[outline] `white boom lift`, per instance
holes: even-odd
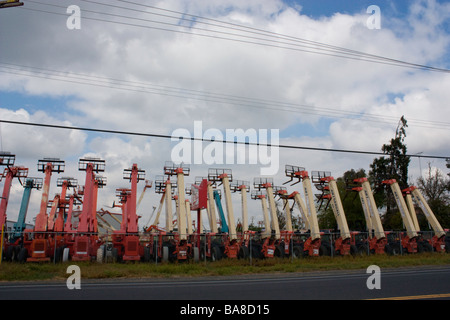
[[[222,185],[226,205],[228,230],[228,235],[226,239],[224,239],[223,246],[223,250],[222,254],[226,257],[234,259],[235,258],[239,258],[240,251],[242,254],[241,248],[241,244],[237,234],[234,213],[232,204],[230,183],[233,181],[231,169],[226,169],[212,168],[208,170],[208,179],[214,186],[218,183]]]
[[[389,251],[389,248],[386,248],[387,240],[376,203],[374,199],[372,190],[369,182],[367,178],[363,177],[352,180],[360,186],[352,188],[352,190],[357,191],[359,195],[365,216],[366,221],[367,229],[369,233],[369,250],[377,254],[382,254],[386,252],[386,249]]]
[[[299,180],[290,185],[291,186],[302,182],[304,195],[306,200],[306,205],[298,191],[291,194],[303,217],[306,226],[309,231],[309,236],[305,242],[304,242],[302,250],[305,255],[313,256],[317,256],[320,254],[321,242],[320,232],[314,200],[311,182],[308,172],[303,167],[288,165],[285,166],[285,175],[291,179],[283,184],[287,184],[295,179]]]
[[[357,250],[352,250],[352,236],[349,229],[346,218],[336,181],[332,176],[330,172],[320,171],[312,171],[312,181],[315,183],[318,190],[322,191],[320,198],[322,200],[327,199],[331,206],[341,235],[334,242],[334,251],[340,255],[347,255]]]
[[[389,185],[396,201],[399,210],[404,224],[406,229],[406,235],[402,236],[401,242],[400,244],[404,250],[405,250],[409,253],[417,253],[417,242],[418,234],[415,226],[412,219],[407,205],[403,197],[402,192],[397,181],[394,179],[390,179],[388,180],[382,181],[382,184]]]
[[[407,193],[406,194],[407,203],[412,216],[416,218],[415,220],[416,230],[420,232],[420,229],[415,212],[413,201],[413,199],[421,209],[425,216],[428,222],[431,226],[434,232],[434,236],[430,240],[430,244],[433,249],[438,252],[445,252],[445,238],[446,234],[427,202],[418,188],[414,186],[410,186],[402,191]],[[426,250],[428,245],[422,243],[421,245],[419,242],[419,251],[421,250],[420,246],[424,246],[421,248]]]

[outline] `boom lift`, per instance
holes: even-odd
[[[145,179],[145,171],[138,168],[137,164],[133,164],[131,168],[123,170],[123,178],[131,182],[131,189],[118,189],[118,195],[122,204],[122,220],[120,230],[114,231],[113,234],[113,247],[117,249],[118,258],[123,261],[140,261],[143,254],[143,247],[141,251],[139,232],[138,234],[138,221],[139,217],[137,214],[137,183]],[[106,256],[105,249],[107,249],[103,246],[99,248],[98,254]],[[98,256],[96,260],[100,260]]]
[[[298,237],[294,237],[294,233],[292,223],[292,210],[289,204],[289,196],[286,188],[279,186],[274,186],[273,189],[274,195],[279,197],[283,202],[283,208],[285,212],[285,230],[280,230],[280,249],[285,251],[281,254],[284,256],[289,256],[293,255],[298,258],[300,253],[300,249],[299,244]]]
[[[54,260],[57,262],[61,261],[63,257],[64,251],[66,247],[66,242],[70,242],[70,235],[66,233],[62,234],[64,231],[64,226],[66,217],[65,213],[67,205],[70,204],[70,198],[67,198],[66,196],[68,188],[75,188],[77,185],[77,180],[73,178],[69,178],[58,178],[57,182],[57,186],[62,188],[61,194],[56,194],[52,202],[51,209],[48,218],[48,226],[47,228],[48,232],[53,232],[55,244],[56,244]]]
[[[271,227],[269,215],[267,205],[266,197],[261,190],[252,190],[251,195],[251,199],[256,200],[261,200],[262,210],[263,214],[264,230],[261,235],[262,239],[269,238],[270,238],[271,234]]]
[[[220,190],[216,189],[213,192],[214,201],[217,207],[219,213],[220,221],[220,232],[227,233],[229,232],[228,224],[227,223],[223,208],[221,201],[221,194]]]
[[[394,179],[389,179],[381,182],[383,183],[381,184],[390,185],[393,194],[395,199],[402,218],[404,224],[406,228],[406,235],[403,235],[400,243],[401,247],[409,253],[417,253],[417,242],[418,234],[411,217],[406,203],[402,195],[402,192],[397,181]]]
[[[57,178],[57,186],[62,188],[62,190],[58,200],[58,211],[56,219],[54,223],[54,228],[53,228],[55,232],[64,232],[64,226],[66,219],[66,209],[70,203],[71,196],[67,196],[67,190],[70,188],[76,189],[75,188],[78,184],[78,180],[70,177],[63,178]]]
[[[165,208],[166,217],[165,228],[166,232],[172,232],[173,230],[172,201],[171,203],[174,192],[177,187],[177,183],[170,180],[170,175],[166,178],[163,176],[157,176],[155,180],[155,193],[162,194],[161,198],[155,219],[153,225],[149,227],[146,231],[149,232],[149,229],[156,230],[154,227],[157,227],[159,224],[160,215],[162,211],[163,205]]]
[[[241,194],[241,198],[242,218],[242,233],[244,233],[248,231],[248,214],[247,197],[247,193],[250,192],[250,182],[248,181],[236,180],[237,181],[233,181],[230,185],[230,191],[233,192],[238,192],[238,190]]]
[[[267,258],[271,258],[275,256],[284,256],[284,249],[280,245],[281,236],[276,212],[276,208],[273,187],[273,178],[254,178],[253,186],[256,191],[251,198],[256,199],[261,199],[264,217],[265,230],[261,235],[260,247],[261,257]],[[266,189],[266,194],[263,196],[262,190]],[[267,212],[267,205],[265,199],[267,199],[269,207]]]
[[[144,260],[146,261],[151,259],[169,261],[169,248],[173,248],[173,244],[174,240],[173,231],[174,226],[172,212],[172,200],[174,192],[177,187],[177,182],[171,181],[169,175],[165,176],[162,175],[155,178],[155,193],[161,194],[161,197],[154,222],[150,226],[145,228],[145,232],[149,232],[150,234],[149,240],[144,249]],[[159,221],[163,206],[165,207],[166,219],[165,230],[159,227]]]
[[[12,182],[14,178],[18,178],[20,183],[22,178],[26,178],[28,174],[28,168],[20,166],[14,166],[15,159],[15,155],[11,155],[10,153],[2,153],[0,156],[0,165],[6,166],[0,177],[0,180],[5,179],[3,189],[2,198],[0,204],[0,224],[2,235],[4,230],[6,226],[7,218],[7,210]],[[1,242],[5,249],[1,248],[2,252],[6,252],[6,259],[11,260],[15,258],[15,254],[18,253],[15,245],[10,242],[5,241],[5,238],[1,238]]]
[[[77,261],[88,261],[94,258],[100,245],[98,235],[97,222],[97,194],[98,188],[106,185],[106,181],[105,177],[97,176],[96,173],[105,172],[105,160],[94,158],[84,158],[79,160],[79,171],[86,171],[86,176],[83,194],[83,204],[81,213],[79,216],[79,221],[72,247],[72,260]]]
[[[275,248],[274,240],[271,236],[272,230],[268,210],[266,197],[261,190],[252,190],[251,195],[251,199],[256,200],[260,199],[262,207],[264,227],[264,231],[259,234],[259,239],[255,238],[252,242],[251,249],[251,256],[257,258],[274,258]]]
[[[173,244],[164,247],[162,252],[169,250],[169,259],[175,259],[179,261],[185,261],[191,258],[198,261],[199,255],[199,248],[193,246],[193,244],[188,241],[187,226],[186,219],[185,188],[184,177],[189,175],[190,171],[190,167],[182,164],[178,165],[171,162],[166,162],[164,168],[164,174],[168,176],[177,176],[177,203],[178,209],[177,211],[178,215],[177,220],[178,228],[178,232],[174,234]]]
[[[21,204],[17,221],[13,226],[13,232],[11,242],[15,242],[23,237],[23,233],[26,227],[26,222],[25,224],[32,189],[41,190],[43,181],[42,178],[36,178],[26,177],[24,185],[24,190],[22,198]]]
[[[358,193],[365,216],[366,224],[369,238],[368,243],[370,252],[378,254],[391,253],[392,251],[390,246],[388,245],[388,241],[382,225],[379,212],[373,196],[373,193],[367,178],[363,177],[352,180],[358,186],[350,186],[352,191],[356,191]]]
[[[260,191],[265,188],[266,192],[266,195],[269,206],[269,212],[271,223],[270,222],[271,232],[271,237],[273,241],[265,241],[263,245],[263,253],[265,257],[272,257],[272,255],[267,251],[272,243],[275,247],[274,256],[284,257],[284,252],[283,245],[281,239],[281,234],[279,226],[274,195],[273,178],[254,178],[254,182],[253,184],[255,189]]]
[[[198,230],[199,234],[197,245],[200,251],[200,260],[209,259],[216,261],[222,258],[224,234],[229,231],[225,219],[221,202],[221,195],[220,190],[215,189],[215,184],[204,177],[196,177],[195,181],[195,185],[192,185],[192,188],[198,188],[198,190],[191,189],[191,197],[193,200],[192,208],[195,208],[195,198],[203,198],[203,205],[207,210],[210,231],[202,233]],[[221,226],[220,233],[217,224],[216,210],[215,212],[216,205],[221,219]],[[200,187],[203,182],[203,186],[202,195],[200,192]]]
[[[255,233],[253,231],[249,231],[248,224],[248,212],[247,197],[247,193],[250,192],[250,181],[237,180],[230,183],[230,188],[231,192],[241,192],[242,221],[242,228],[240,238],[240,245],[239,258],[246,259],[249,255],[249,237]]]
[[[356,253],[356,248],[352,242],[352,235],[349,230],[336,181],[335,181],[330,172],[320,171],[312,171],[312,182],[316,184],[316,188],[322,192],[319,198],[321,200],[327,199],[331,206],[340,232],[340,236],[334,240],[334,253],[341,255],[347,255]]]
[[[291,186],[302,182],[303,190],[305,196],[306,204],[304,203],[300,193],[295,191],[289,197],[293,197],[302,215],[308,230],[308,237],[301,248],[303,251],[303,255],[312,256],[318,256],[328,250],[327,247],[322,244],[320,230],[318,224],[316,209],[314,201],[311,180],[307,171],[302,167],[289,165],[285,165],[285,175],[291,179],[283,184],[286,184],[295,180],[294,179],[299,180],[291,184]]]
[[[431,238],[429,243],[422,242],[418,243],[418,251],[425,250],[430,246],[437,252],[446,252],[445,243],[445,237],[446,233],[435,216],[422,194],[418,188],[414,186],[410,186],[402,191],[407,193],[406,194],[407,199],[411,199],[407,203],[410,204],[409,207],[410,212],[415,215],[415,211],[411,197],[416,202],[421,209],[425,216],[428,222],[431,226],[434,232],[434,236]],[[421,231],[417,222],[416,229],[417,231]]]
[[[228,258],[238,258],[240,250],[240,242],[236,230],[236,226],[234,218],[234,213],[232,205],[231,194],[230,182],[233,181],[231,169],[222,169],[212,168],[208,170],[208,179],[213,185],[222,184],[225,201],[227,213],[228,223],[228,230],[227,237],[223,241],[223,246],[221,246],[221,254]],[[218,206],[219,212],[221,211],[221,206]],[[222,219],[222,223],[225,221],[224,216]],[[217,196],[216,198],[216,204],[217,202]]]
[[[207,205],[206,207],[208,220],[210,228],[210,233],[214,234],[218,233],[217,220],[216,212],[215,207],[215,202],[214,191],[212,183],[209,181],[204,177],[196,177],[195,180],[195,185],[200,186],[203,181],[206,180],[207,184]],[[219,202],[220,200],[220,193],[219,195]]]
[[[51,177],[53,172],[60,173],[64,172],[65,166],[65,161],[55,158],[45,158],[38,161],[38,171],[45,173],[40,209],[35,221],[34,232],[34,238],[29,242],[25,240],[26,245],[29,248],[27,261],[32,262],[50,261],[50,258],[54,256],[55,248],[55,239],[53,234],[48,233],[48,219],[47,212],[48,200]]]

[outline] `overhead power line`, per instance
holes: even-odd
[[[314,151],[333,152],[372,155],[382,155],[387,156],[387,154],[379,152],[355,150],[337,149],[329,148],[309,147],[294,145],[262,143],[256,142],[244,142],[236,141],[218,140],[195,137],[183,137],[171,135],[125,131],[106,129],[61,125],[38,123],[26,122],[0,119],[0,123],[4,123],[16,125],[20,125],[50,128],[57,129],[74,130],[112,134],[140,136],[156,138],[171,139],[185,139],[193,141],[212,142],[226,144],[237,144],[272,147],[288,149],[293,149]],[[450,156],[440,156],[417,154],[408,154],[404,156],[420,158],[443,159],[448,160]]]
[[[277,48],[349,59],[396,66],[437,72],[450,73],[450,69],[439,68],[390,58],[318,42],[268,31],[260,29],[222,21],[190,14],[129,1],[119,1],[124,3],[165,12],[178,14],[180,16],[174,16],[124,7],[108,3],[103,3],[96,1],[82,0],[85,2],[99,6],[113,8],[147,14],[156,15],[168,19],[177,19],[176,23],[170,22],[146,19],[133,16],[132,17],[121,14],[115,14],[104,11],[96,11],[88,9],[83,9],[83,13],[90,13],[96,15],[111,17],[139,22],[151,23],[153,25],[145,25],[116,20],[109,20],[91,16],[83,15],[83,19],[119,24],[123,25],[193,35],[198,36]],[[25,9],[39,12],[67,16],[62,12],[56,12],[33,8],[23,8]],[[29,1],[32,3],[40,5],[64,8],[63,6],[35,1]],[[200,24],[219,29],[209,29],[197,27]],[[188,26],[183,26],[178,21],[185,21],[191,24]],[[156,28],[155,24],[165,26]],[[202,33],[194,33],[193,30],[198,31]]]
[[[174,97],[184,99],[189,99],[215,103],[223,103],[240,107],[291,113],[306,114],[336,119],[336,118],[363,121],[385,123],[397,123],[399,117],[347,111],[340,107],[320,107],[302,104],[285,102],[268,99],[254,98],[182,88],[161,85],[150,83],[105,77],[86,74],[60,71],[52,69],[46,69],[39,67],[33,67],[4,62],[0,61],[0,73],[4,73],[22,76],[93,86],[122,90],[126,91]],[[409,123],[419,127],[438,129],[450,130],[450,123],[442,121],[437,121],[408,118]]]

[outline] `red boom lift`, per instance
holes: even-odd
[[[131,189],[118,189],[122,210],[122,219],[121,228],[113,233],[113,244],[114,248],[117,248],[118,257],[123,261],[140,261],[143,254],[143,247],[140,246],[140,239],[138,231],[138,220],[139,218],[136,211],[137,209],[137,183],[145,179],[145,171],[138,168],[137,164],[135,164],[129,169],[125,169],[123,178],[131,182]]]
[[[49,191],[52,173],[54,172],[59,173],[64,172],[65,166],[65,161],[55,158],[45,158],[38,161],[38,171],[45,173],[45,176],[39,213],[36,217],[34,230],[25,230],[30,235],[29,231],[32,231],[34,235],[34,239],[25,239],[24,243],[28,250],[28,255],[27,262],[33,262],[50,261],[50,259],[54,257],[55,247],[56,244],[54,234],[48,232],[48,218],[47,211]]]
[[[97,214],[97,200],[98,188],[106,185],[106,179],[100,176],[96,176],[96,173],[103,172],[105,171],[105,160],[94,158],[84,158],[79,160],[79,171],[86,171],[86,176],[83,194],[83,201],[82,210],[79,216],[79,220],[72,246],[72,253],[71,258],[75,261],[90,261],[96,256],[97,250],[100,245],[98,234],[97,221],[96,212]]]
[[[28,168],[20,166],[14,166],[15,159],[15,155],[8,153],[0,153],[0,165],[6,166],[1,176],[0,175],[0,180],[5,179],[3,189],[2,198],[0,204],[0,223],[2,235],[4,234],[4,228],[6,227],[7,215],[7,209],[13,178],[18,178],[20,182],[20,178],[26,178],[28,174]],[[7,260],[13,259],[13,254],[14,246],[9,244],[9,242],[5,240],[6,236],[1,239],[2,246],[1,251],[6,252],[6,256]]]

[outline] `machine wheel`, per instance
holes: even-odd
[[[21,263],[25,263],[27,259],[28,255],[28,250],[25,248],[21,248],[18,255],[18,262]]]
[[[354,245],[351,245],[350,248],[350,253],[353,257],[357,255],[359,252],[358,248]]]
[[[275,246],[275,250],[274,255],[275,257],[284,258],[284,245],[280,245],[282,244]]]
[[[425,241],[418,242],[417,245],[417,249],[419,253],[426,252],[431,252],[434,250],[429,242],[424,240]]]
[[[169,247],[165,246],[163,246],[162,249],[162,262],[168,262],[169,260]]]
[[[247,259],[249,256],[249,248],[245,246],[241,246],[239,251],[238,258],[239,259]]]
[[[6,250],[5,255],[5,260],[9,262],[14,260],[15,258],[15,253],[14,246],[10,245]]]
[[[400,253],[400,245],[397,243],[389,243],[385,245],[385,250],[388,255],[399,255]]]
[[[294,258],[298,259],[303,257],[303,248],[299,246],[294,246],[292,250],[292,254],[293,258]]]
[[[58,263],[62,261],[62,258],[64,247],[57,247],[55,251],[55,255],[54,259],[56,263]]]
[[[222,255],[219,247],[218,246],[214,246],[212,249],[211,258],[212,261],[217,261],[221,259],[222,257]]]
[[[102,245],[97,249],[96,259],[97,263],[104,263],[105,261],[105,247],[106,246]]]
[[[144,256],[143,258],[144,262],[150,262],[151,260],[150,247],[145,247],[144,250]]]
[[[322,256],[330,256],[331,254],[331,248],[328,248],[330,247],[323,243],[322,243],[319,249],[319,255]]]
[[[193,247],[193,258],[194,262],[199,262],[200,258],[200,254],[199,249],[198,247]]]
[[[367,245],[366,244],[362,244],[358,247],[357,252],[358,250],[358,255],[363,256],[368,254],[368,249],[369,249]]]
[[[70,249],[66,247],[67,248],[64,248],[62,256],[62,261],[65,262],[69,261],[69,257]]]

